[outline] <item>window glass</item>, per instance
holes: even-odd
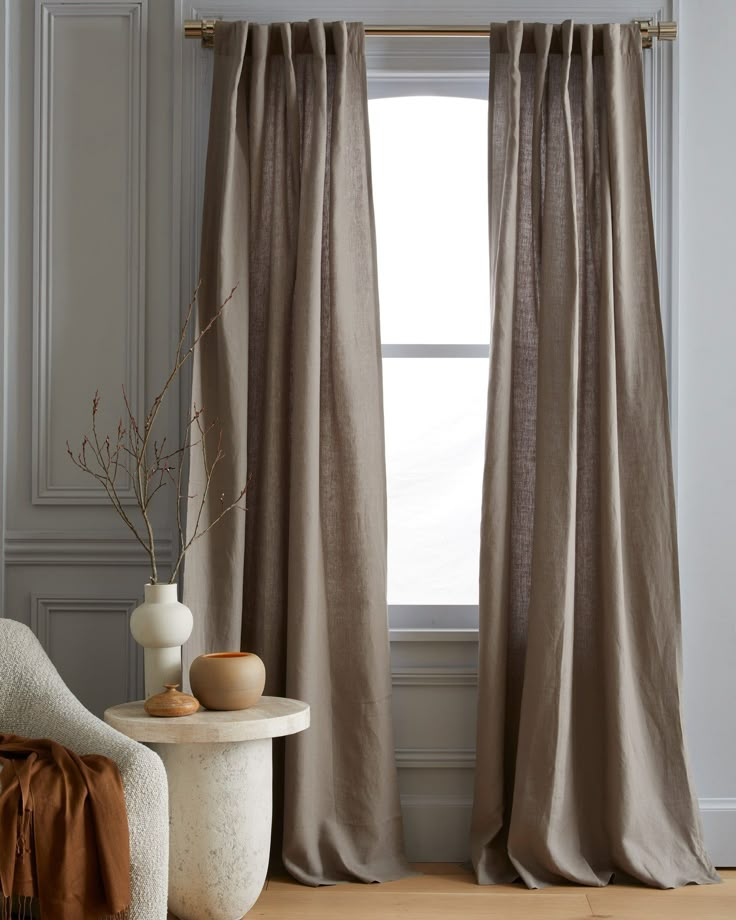
[[[382,328],[389,520],[388,603],[393,606],[463,606],[478,604],[479,531],[490,329],[487,220],[487,101],[452,97],[405,96],[372,100],[369,104]]]
[[[415,342],[436,343],[488,343],[490,334],[488,256],[487,162],[487,101],[452,97],[409,96],[370,100],[369,104],[374,205],[376,217],[382,332],[383,343]]]
[[[388,604],[469,605],[478,604],[479,530],[485,425],[488,361],[476,358],[388,358],[384,360],[384,388],[389,521]]]

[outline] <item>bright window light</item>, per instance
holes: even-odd
[[[388,599],[390,605],[477,605],[481,486],[484,450],[490,320],[487,224],[487,102],[477,99],[417,96],[374,99],[369,104],[384,365],[384,394],[388,487],[389,540]]]

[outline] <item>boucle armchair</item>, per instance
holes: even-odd
[[[87,711],[66,686],[33,633],[24,624],[0,617],[0,733],[13,733],[21,736],[54,740],[81,755],[93,753],[105,755],[117,763],[122,778],[129,824],[132,898],[130,920],[167,920],[168,860],[168,789],[165,771],[161,760],[153,751],[119,733]]]

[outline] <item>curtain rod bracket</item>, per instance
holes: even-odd
[[[406,26],[366,25],[365,30],[368,36],[442,37],[482,37],[489,34],[488,28],[483,26]],[[673,41],[677,38],[678,27],[676,22],[650,20],[635,20],[639,27],[641,35],[642,48],[652,48],[654,38],[663,41]],[[204,19],[200,20],[186,20],[184,24],[184,34],[186,38],[200,39],[204,48],[212,48],[214,44],[215,19]]]

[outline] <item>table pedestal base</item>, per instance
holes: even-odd
[[[269,858],[272,810],[272,740],[266,738],[232,743],[148,743],[164,762],[168,778],[170,815],[169,908],[180,920],[241,920],[260,895],[266,878]]]

